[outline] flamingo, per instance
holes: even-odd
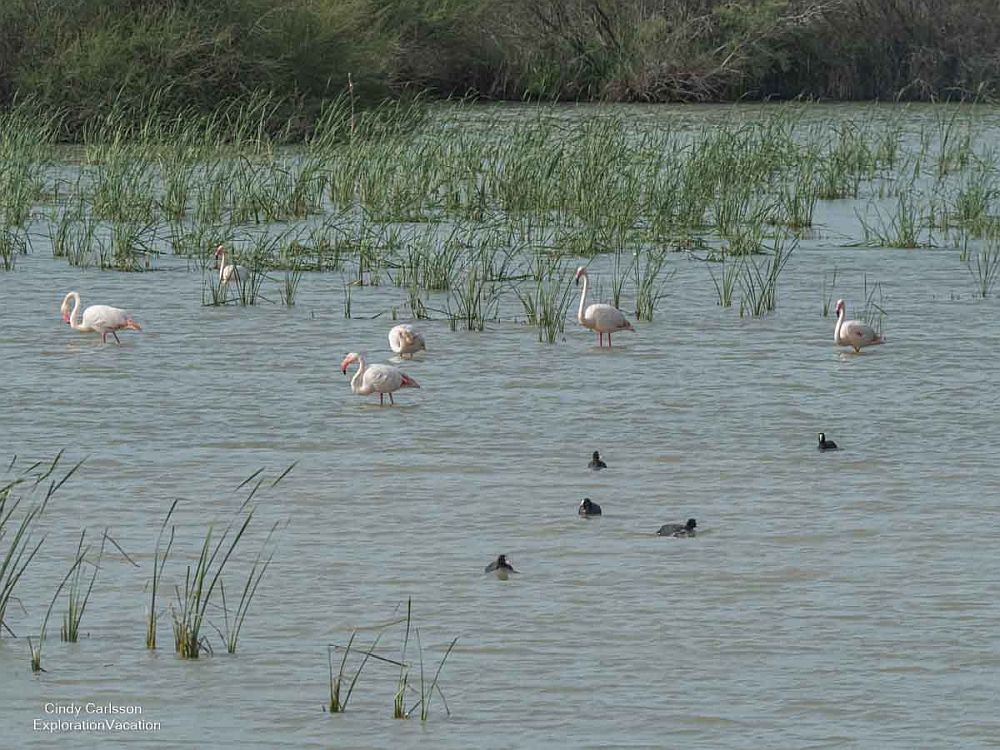
[[[125,310],[105,305],[93,305],[86,308],[82,314],[82,320],[78,315],[81,300],[79,293],[71,290],[64,298],[61,307],[63,321],[70,325],[72,329],[84,332],[96,332],[102,334],[102,342],[106,343],[106,337],[109,332],[113,335],[117,343],[121,343],[115,331],[124,329],[129,330],[141,330],[141,326]],[[72,312],[69,311],[70,299],[74,300]]]
[[[250,270],[241,265],[226,264],[227,252],[222,244],[215,249],[215,256],[219,271],[219,281],[220,285],[225,286],[234,280],[239,284],[247,281],[250,277]]]
[[[608,333],[609,348],[611,344],[611,333],[623,330],[636,331],[621,311],[611,305],[598,303],[585,307],[588,288],[588,278],[586,268],[582,266],[577,269],[575,278],[577,285],[583,277],[583,285],[577,319],[580,325],[598,332],[599,336],[599,346],[603,347],[603,334]]]
[[[865,346],[876,345],[885,343],[884,337],[868,325],[857,320],[845,321],[845,304],[842,298],[836,302],[836,310],[838,317],[835,327],[834,341],[836,346],[851,346],[857,354]]]
[[[388,334],[388,338],[391,350],[401,357],[411,358],[414,353],[421,350],[426,350],[426,347],[423,335],[415,329],[410,324],[401,324],[392,328]]]
[[[358,368],[351,380],[351,391],[358,395],[368,395],[374,393],[378,393],[380,397],[380,405],[384,405],[384,397],[387,393],[390,398],[390,404],[394,405],[392,393],[398,389],[407,387],[420,388],[419,384],[413,379],[394,366],[381,364],[366,366],[365,354],[352,352],[345,357],[341,364],[341,370],[346,375],[348,366],[352,363],[357,362]]]

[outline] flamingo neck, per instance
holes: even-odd
[[[81,327],[81,323],[79,319],[80,312],[79,309],[81,302],[80,295],[76,292],[71,292],[70,295],[74,300],[74,304],[70,316],[70,325],[72,329],[77,330]]]
[[[362,386],[363,374],[366,368],[365,358],[362,355],[357,358],[358,367],[351,381],[351,386],[352,392],[357,393],[361,390]]]
[[[578,321],[581,325],[585,323],[585,319],[584,314],[586,298],[588,290],[588,277],[585,272],[582,277],[583,279],[581,295],[578,312]]]
[[[219,255],[219,278],[220,282],[224,280],[224,274],[226,267],[226,253],[224,252]]]
[[[842,307],[839,312],[837,322],[835,326],[835,330],[834,343],[839,345],[841,341],[841,331],[845,316],[845,309]]]

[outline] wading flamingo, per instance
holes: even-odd
[[[354,394],[361,395],[369,395],[377,392],[380,397],[380,405],[384,405],[384,397],[387,393],[390,398],[390,405],[394,404],[392,393],[397,390],[408,387],[419,388],[419,384],[413,379],[395,367],[389,365],[377,364],[366,366],[365,355],[351,352],[345,357],[341,364],[341,370],[346,375],[348,366],[352,363],[358,363],[358,368],[351,380],[351,389]]]
[[[577,285],[583,277],[583,285],[577,319],[580,325],[595,331],[599,333],[599,346],[603,348],[603,335],[607,332],[609,347],[611,346],[611,333],[623,330],[634,331],[635,330],[621,311],[611,305],[600,303],[591,304],[585,308],[588,289],[588,278],[586,268],[582,266],[577,269],[575,278]]]
[[[111,333],[119,344],[121,343],[117,335],[116,330],[141,330],[141,326],[125,310],[105,305],[93,305],[86,308],[82,314],[82,320],[78,315],[81,302],[79,293],[72,291],[65,296],[61,306],[62,319],[75,330],[82,332],[93,332],[100,333],[105,344],[107,334]],[[69,306],[71,298],[74,302],[71,313]]]
[[[388,335],[389,344],[392,351],[401,357],[412,358],[412,355],[418,351],[426,349],[424,338],[422,334],[408,324],[402,324],[396,326],[391,329]]]
[[[845,305],[843,299],[839,299],[836,304],[837,320],[835,327],[834,343],[838,346],[851,346],[857,354],[862,347],[881,344],[885,343],[885,339],[870,326],[857,320],[845,321]]]
[[[247,282],[250,278],[250,271],[245,266],[239,265],[227,264],[226,259],[228,254],[223,245],[219,245],[215,251],[216,262],[219,269],[219,281],[220,285],[225,286],[234,280],[238,284]]]

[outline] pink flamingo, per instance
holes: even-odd
[[[586,268],[582,266],[576,270],[575,280],[578,285],[583,277],[583,285],[577,319],[580,325],[598,332],[599,336],[599,346],[603,348],[603,335],[607,332],[609,347],[611,347],[611,333],[623,330],[636,331],[621,311],[611,305],[598,303],[585,307],[588,288],[588,278]]]
[[[80,295],[75,291],[71,291],[65,297],[61,306],[63,321],[70,325],[73,329],[82,332],[96,332],[102,334],[102,341],[106,344],[106,337],[109,332],[113,335],[117,343],[121,343],[117,335],[116,330],[141,330],[141,326],[125,310],[105,305],[95,305],[89,306],[82,312],[82,320],[78,315],[81,302]],[[74,300],[72,312],[68,311],[70,299]]]
[[[250,277],[249,269],[241,265],[227,264],[226,258],[228,254],[223,245],[219,245],[215,251],[216,262],[219,269],[219,280],[220,286],[227,286],[231,281],[235,281],[239,284],[248,281]]]
[[[857,354],[863,346],[877,345],[885,343],[885,338],[868,325],[857,320],[845,321],[845,302],[840,298],[836,304],[836,310],[838,317],[835,327],[834,341],[836,346],[851,346]]]
[[[411,358],[415,352],[426,349],[425,341],[423,335],[411,325],[407,324],[401,324],[392,328],[388,334],[388,338],[391,350],[402,358]]]
[[[366,366],[365,355],[352,352],[345,357],[341,364],[341,370],[346,375],[348,366],[352,363],[358,363],[358,368],[351,380],[351,389],[354,394],[361,395],[369,395],[373,393],[378,393],[380,397],[380,405],[384,405],[384,397],[387,393],[390,398],[390,404],[394,406],[393,392],[402,388],[410,387],[419,388],[419,384],[413,379],[393,366],[381,364]]]

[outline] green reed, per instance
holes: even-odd
[[[66,584],[79,568],[83,561],[88,548],[78,555],[55,591],[42,622],[37,641],[33,644],[31,637],[27,638],[30,654],[32,672],[37,673],[43,671],[41,666],[48,621],[55,603]]]
[[[734,261],[727,262],[725,253],[719,255],[721,271],[717,277],[709,265],[709,271],[717,296],[717,304],[723,307],[731,307],[734,292],[743,267],[742,263]]]
[[[175,649],[181,658],[197,659],[207,644],[203,639],[202,630],[210,601],[227,563],[243,536],[253,517],[254,511],[250,509],[240,525],[229,524],[213,545],[213,526],[208,527],[200,554],[194,566],[188,565],[183,590],[177,591],[177,607],[172,613]]]
[[[26,231],[14,228],[0,227],[0,269],[10,271],[14,269],[18,256],[27,254],[29,246],[29,241]]]
[[[344,672],[351,649],[357,633],[354,631],[345,649],[336,678],[333,673],[332,646],[328,647],[329,687],[329,698],[328,709],[330,713],[340,713],[345,711],[355,687],[369,659],[373,654],[381,638],[381,631],[376,637],[370,648],[364,653],[364,657],[349,683],[346,694],[341,699],[341,690],[344,680]]]
[[[399,676],[397,680],[397,687],[393,703],[393,719],[405,719],[410,717],[405,709],[405,694],[407,689],[409,676],[409,668],[406,664],[406,654],[409,641],[412,617],[412,598],[407,599],[407,609],[404,634],[399,662],[400,666]]]
[[[636,312],[637,319],[651,321],[655,310],[660,301],[665,295],[665,285],[673,276],[673,270],[663,275],[662,271],[667,259],[667,251],[663,249],[650,249],[644,255],[644,259],[640,262],[637,252],[635,261],[632,265],[635,292]]]
[[[780,275],[796,246],[786,247],[782,238],[774,241],[769,259],[759,263],[750,256],[744,256],[740,280],[741,294],[740,307],[740,317],[747,314],[753,317],[760,317],[777,308],[777,286]]]
[[[77,642],[79,633],[79,627],[99,572],[107,538],[107,530],[105,529],[96,562],[92,564],[93,571],[85,588],[82,576],[83,564],[77,565],[71,577],[68,593],[68,607],[63,619],[60,635],[62,641]],[[84,548],[86,528],[81,533],[77,549],[77,558],[83,561],[89,548]]]
[[[153,651],[157,645],[157,625],[159,614],[157,610],[157,596],[162,580],[163,570],[168,558],[175,536],[175,526],[171,525],[169,537],[161,555],[161,544],[165,530],[179,501],[175,499],[171,505],[161,525],[155,545],[151,584],[150,585],[150,605],[147,613],[146,632],[146,648]]]
[[[986,298],[991,292],[1000,274],[1000,245],[991,243],[975,252],[970,252],[966,264],[967,269],[975,284],[976,294],[982,298]]]
[[[224,627],[222,634],[228,653],[232,654],[236,652],[239,636],[245,622],[252,601],[263,578],[273,559],[273,550],[266,558],[262,555],[279,524],[275,523],[272,527],[251,565],[240,598],[233,615],[233,620],[231,625],[225,598],[225,587],[220,579],[220,591],[224,616]]]
[[[835,267],[832,273],[832,278],[828,279],[827,275],[824,271],[822,285],[822,315],[824,318],[828,317],[832,306],[834,297],[838,271]]]

